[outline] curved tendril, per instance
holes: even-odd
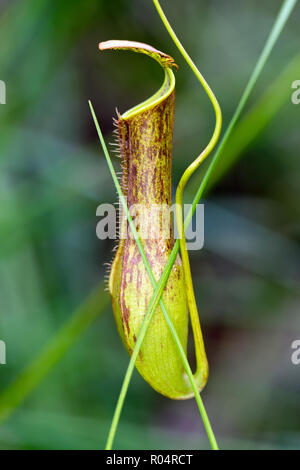
[[[174,42],[180,52],[200,82],[208,96],[213,106],[215,112],[216,122],[214,132],[209,143],[201,153],[184,172],[178,185],[176,193],[176,219],[179,237],[180,247],[186,286],[188,303],[193,331],[195,339],[195,345],[197,364],[197,370],[196,375],[201,373],[201,366],[205,357],[205,351],[196,302],[195,297],[188,253],[187,251],[183,215],[183,193],[186,185],[191,177],[201,164],[213,150],[219,138],[222,125],[222,115],[220,106],[213,92],[206,81],[182,45],[165,15],[160,5],[158,0],[153,0],[155,6],[167,30]]]

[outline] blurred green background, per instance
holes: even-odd
[[[107,140],[111,141],[116,106],[122,112],[149,96],[160,86],[163,77],[160,68],[146,57],[129,53],[99,53],[97,42],[109,39],[128,39],[146,42],[174,56],[180,67],[177,77],[177,105],[174,144],[174,189],[184,169],[206,145],[213,131],[214,117],[206,96],[170,40],[150,0],[1,0],[0,5],[0,78],[7,84],[7,104],[0,106],[0,337],[7,344],[7,365],[0,365],[0,449],[103,449],[128,359],[116,331],[109,299],[103,288],[104,264],[112,260],[113,243],[96,239],[96,208],[100,203],[117,201],[116,195],[88,108],[88,98],[92,100]],[[300,337],[299,298],[300,262],[300,171],[299,148],[300,107],[291,103],[291,83],[300,78],[299,30],[300,10],[298,5],[280,38],[214,174],[205,202],[205,249],[191,253],[192,272],[210,365],[211,376],[203,397],[220,446],[226,449],[300,448],[300,368],[291,363],[291,343]],[[282,2],[278,0],[187,0],[164,0],[162,4],[173,26],[219,99],[227,125],[265,42]],[[135,372],[129,391],[115,444],[118,449],[187,449],[208,448],[208,442],[194,401],[172,402],[153,391]],[[202,176],[200,170],[187,189],[187,202],[191,201]]]

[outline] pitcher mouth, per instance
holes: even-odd
[[[103,51],[108,50],[126,50],[141,53],[147,55],[158,62],[164,70],[165,76],[163,84],[158,91],[146,100],[130,109],[120,116],[125,120],[133,117],[137,114],[153,107],[159,104],[170,96],[175,89],[176,80],[173,72],[171,68],[172,67],[178,68],[172,57],[156,49],[149,45],[143,43],[132,41],[110,40],[105,42],[101,42],[99,45],[99,50]]]
[[[121,117],[121,118],[125,120],[133,117],[137,114],[141,112],[151,108],[159,104],[166,99],[172,94],[175,89],[175,82],[176,84],[175,77],[173,71],[169,68],[165,68],[165,78],[163,84],[159,90],[147,100],[125,112]]]

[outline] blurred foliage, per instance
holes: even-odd
[[[77,0],[11,0],[0,2],[0,79],[7,83],[7,105],[0,105],[0,338],[7,343],[7,366],[0,366],[0,395],[39,354],[53,344],[63,328],[73,325],[73,313],[98,285],[99,308],[87,322],[94,321],[76,341],[76,327],[68,345],[49,363],[24,402],[0,428],[0,448],[103,448],[110,421],[128,359],[117,334],[107,296],[101,285],[105,272],[104,263],[111,261],[113,244],[96,239],[96,209],[99,203],[116,201],[116,196],[89,112],[87,100],[92,99],[107,139],[111,140],[116,105],[121,112],[153,93],[161,83],[161,71],[147,58],[128,53],[100,55],[97,48],[98,41],[114,38],[147,42],[174,56],[180,67],[177,77],[177,107],[174,142],[174,188],[185,166],[203,148],[212,132],[213,114],[205,95],[173,46],[149,0]],[[291,343],[300,336],[299,308],[300,252],[299,196],[300,186],[299,137],[300,107],[291,104],[291,82],[300,78],[299,35],[300,10],[298,5],[259,81],[248,107],[217,168],[206,203],[206,241],[204,251],[191,253],[192,269],[212,375],[203,397],[222,448],[300,448],[299,399],[299,369],[291,364]],[[163,4],[171,22],[220,100],[226,126],[265,41],[281,3],[273,0],[188,1],[164,0]],[[172,402],[154,392],[136,373],[131,385],[116,442],[117,448],[203,448],[208,444],[193,401]],[[189,186],[187,200],[191,200],[201,176],[201,170]],[[30,385],[25,382],[20,387],[21,394]]]

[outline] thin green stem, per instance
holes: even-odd
[[[126,216],[147,271],[156,294],[151,301],[139,332],[136,344],[132,353],[131,358],[122,386],[120,394],[112,422],[106,446],[106,450],[110,450],[112,447],[124,402],[134,367],[138,354],[154,312],[159,302],[173,338],[177,347],[192,388],[209,439],[211,444],[212,449],[217,450],[218,446],[209,420],[206,412],[186,356],[176,331],[170,318],[163,300],[161,296],[165,286],[165,283],[158,287],[150,266],[129,211],[126,200],[124,196],[116,174],[99,124],[91,102],[89,100],[89,104],[95,125],[112,177],[125,212]],[[170,271],[165,272],[167,279],[172,269],[173,263],[169,267]]]

